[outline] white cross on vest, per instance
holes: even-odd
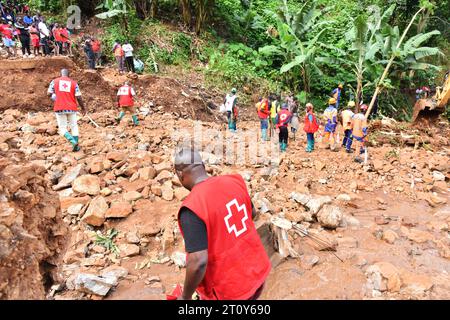
[[[125,95],[125,96],[129,95],[129,87],[127,86],[122,86],[119,90],[118,96],[119,95]]]
[[[226,206],[229,214],[224,218],[225,223],[230,234],[234,232],[235,236],[238,237],[246,231],[247,231],[246,221],[248,220],[248,216],[247,209],[245,205],[239,205],[238,201],[235,198],[233,201],[229,202]],[[230,219],[231,221],[233,223],[230,223]]]
[[[59,83],[59,91],[62,92],[71,92],[71,85],[72,85],[70,81],[62,80],[60,80]]]

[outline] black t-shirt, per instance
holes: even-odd
[[[208,248],[208,244],[207,229],[205,224],[194,212],[187,208],[183,207],[180,212],[180,223],[184,238],[185,244],[185,249],[187,253],[192,253],[209,249]],[[252,208],[254,207],[252,202]]]

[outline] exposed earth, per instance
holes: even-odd
[[[287,154],[255,155],[252,151],[256,147],[276,145],[276,141],[262,143],[255,137],[259,127],[253,107],[243,108],[238,135],[228,135],[222,114],[217,109],[222,97],[207,92],[201,85],[187,85],[177,80],[148,76],[131,79],[138,93],[141,125],[134,128],[127,116],[119,126],[115,124],[114,96],[117,88],[126,78],[109,69],[98,72],[81,71],[66,57],[28,61],[19,60],[2,63],[3,78],[0,88],[0,299],[164,299],[184,277],[184,248],[176,219],[181,202],[187,194],[173,173],[171,161],[175,146],[196,129],[204,130],[201,143],[208,170],[213,175],[239,173],[246,179],[251,198],[259,211],[257,226],[271,226],[261,235],[276,237],[279,228],[272,218],[286,219],[289,225],[287,243],[265,243],[274,265],[261,299],[450,299],[450,161],[450,125],[443,120],[414,127],[387,119],[372,122],[368,164],[358,164],[343,149],[333,152],[321,146],[310,155],[303,150],[306,144],[302,129],[290,143]],[[47,86],[63,66],[74,70],[72,77],[79,82],[92,118],[101,128],[97,128],[86,118],[79,120],[82,151],[72,154],[69,144],[58,135],[50,100],[46,96]],[[292,222],[332,244],[336,252],[324,251],[308,237],[299,236]],[[99,241],[97,232],[104,236],[113,229],[119,233],[112,241]],[[232,159],[232,150],[245,150],[244,162]],[[228,143],[220,155],[211,151],[220,146],[222,139]],[[237,137],[249,136],[242,144]],[[282,246],[291,248],[286,254]]]

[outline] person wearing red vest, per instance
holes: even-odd
[[[128,81],[126,81],[123,86],[120,87],[117,94],[117,99],[118,107],[121,108],[121,111],[117,119],[116,119],[119,124],[127,112],[131,112],[132,114],[133,123],[135,126],[139,125],[138,115],[137,114],[137,110],[134,105],[134,97],[136,94],[133,88],[130,86]]]
[[[184,147],[175,154],[175,170],[181,183],[190,193],[183,202],[178,214],[179,227],[184,240],[187,253],[186,274],[184,288],[179,300],[190,300],[196,290],[202,300],[256,300],[261,294],[267,277],[271,269],[271,263],[255,227],[253,220],[256,216],[256,212],[253,206],[244,181],[240,175],[230,175],[214,177],[208,176],[199,152],[194,149]]]
[[[73,150],[75,152],[80,150],[79,143],[79,132],[77,120],[78,103],[85,114],[86,109],[82,100],[78,84],[69,77],[69,72],[66,68],[61,71],[61,77],[54,79],[51,83],[48,90],[48,95],[51,96],[54,103],[54,112],[55,112],[58,125],[59,133],[63,136],[72,144]],[[71,133],[68,132],[68,127],[71,129]]]
[[[288,105],[284,102],[281,109],[278,113],[276,117],[276,126],[278,130],[279,128],[279,138],[280,148],[281,152],[285,152],[287,148],[289,135],[288,127],[290,123],[292,118],[292,114],[288,109]]]
[[[262,136],[262,141],[267,141],[268,139],[267,135],[268,125],[269,127],[268,119],[270,115],[269,104],[269,103],[268,99],[264,98],[260,98],[256,106],[259,119],[260,119]]]
[[[314,151],[315,143],[314,135],[319,129],[319,123],[313,111],[313,106],[310,102],[306,106],[306,111],[307,113],[304,120],[304,131],[306,132],[307,136],[307,145],[306,152],[310,153]]]

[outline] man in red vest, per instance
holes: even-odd
[[[314,135],[319,129],[319,123],[314,113],[313,106],[311,103],[307,103],[306,106],[306,111],[307,113],[304,120],[304,131],[306,132],[307,136],[307,145],[306,152],[310,153],[314,150],[315,146],[315,142]]]
[[[54,103],[54,112],[55,112],[60,135],[64,136],[72,145],[74,153],[75,152],[80,150],[79,143],[79,132],[77,120],[78,103],[82,110],[83,114],[86,113],[86,109],[82,100],[80,90],[77,83],[69,77],[69,72],[66,68],[61,71],[61,77],[54,79],[51,83],[48,90],[48,95],[51,96]],[[71,133],[68,132],[68,126],[71,130]]]
[[[136,94],[133,88],[130,86],[128,81],[126,81],[123,86],[120,87],[117,94],[117,100],[118,106],[121,110],[121,111],[117,119],[118,124],[122,120],[126,113],[127,112],[132,113],[132,119],[135,126],[139,125],[139,122],[136,108],[134,105],[134,97]]]
[[[260,120],[261,126],[262,137],[262,141],[268,141],[267,132],[269,124],[269,122],[268,124],[270,113],[269,107],[269,103],[268,99],[264,98],[260,98],[258,103],[256,105],[258,116]]]
[[[287,148],[289,135],[288,128],[292,118],[292,113],[288,110],[288,106],[285,102],[282,106],[282,108],[278,113],[276,117],[277,129],[279,129],[279,138],[280,148],[281,152],[285,152]]]
[[[256,212],[253,206],[244,181],[240,175],[231,175],[215,177],[209,177],[199,153],[191,148],[183,148],[175,154],[175,169],[178,177],[183,186],[192,192],[184,201],[179,211],[178,218],[180,230],[184,238],[187,256],[186,274],[183,293],[178,300],[190,300],[196,289],[202,300],[255,300],[261,295],[265,281],[271,269],[271,264],[253,222]]]

